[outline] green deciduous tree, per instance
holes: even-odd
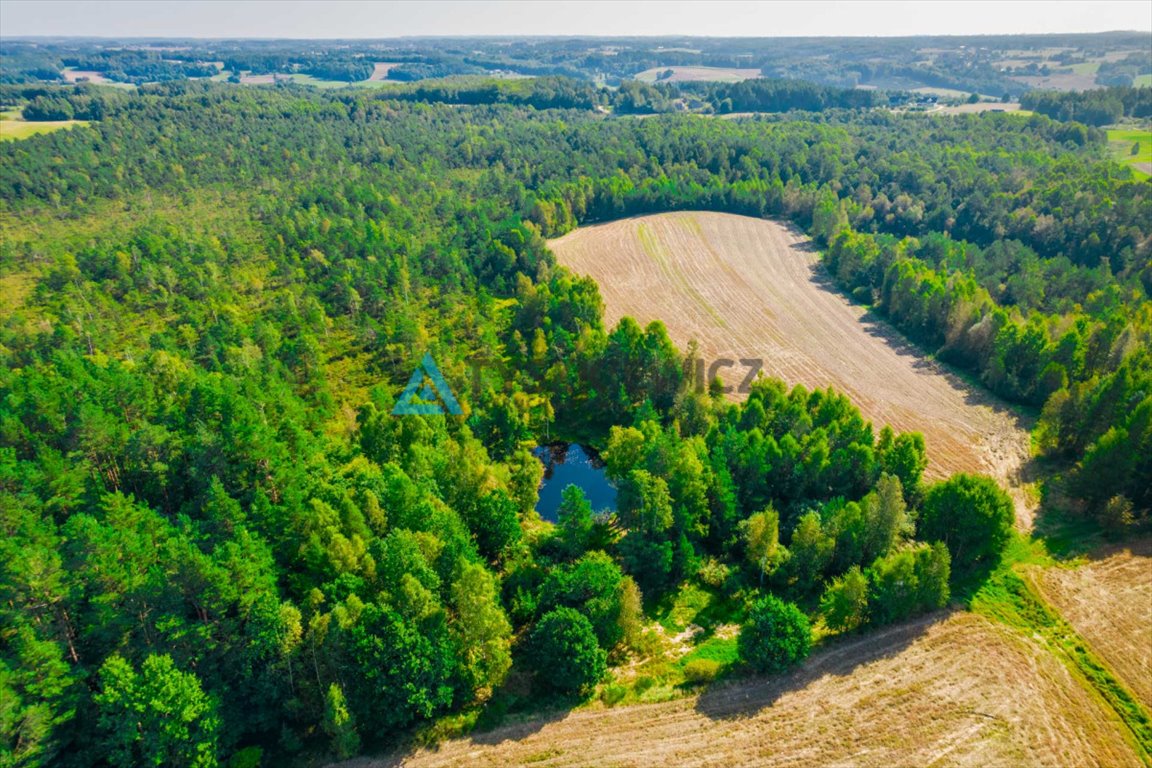
[[[458,642],[461,671],[470,689],[482,693],[490,691],[501,683],[511,665],[511,627],[500,603],[495,581],[490,572],[479,564],[466,564],[450,589],[454,614],[453,626]]]
[[[360,748],[360,738],[357,732],[355,720],[348,708],[342,689],[337,683],[331,683],[325,697],[324,730],[331,739],[331,749],[338,759],[344,760],[357,755]]]
[[[959,474],[931,487],[926,494],[917,527],[918,537],[924,541],[944,543],[951,555],[953,571],[967,574],[978,568],[990,568],[998,561],[1011,533],[1014,520],[1014,506],[1011,498],[989,477]]]
[[[192,766],[210,768],[217,765],[217,732],[220,727],[215,700],[203,692],[195,674],[179,671],[168,655],[149,655],[138,672],[120,656],[109,657],[99,669],[100,690],[94,698],[99,714],[99,724],[110,761],[116,766]]]
[[[784,671],[801,662],[807,657],[811,647],[811,631],[807,617],[793,603],[785,603],[770,594],[753,602],[749,609],[747,622],[743,625],[738,641],[738,649],[741,660],[760,672],[776,673]]]
[[[850,632],[860,627],[867,619],[868,591],[868,581],[858,566],[852,566],[844,575],[831,582],[826,589],[822,598],[820,608],[828,627],[836,631]]]
[[[530,659],[539,681],[546,687],[564,694],[585,695],[603,676],[606,669],[606,653],[599,645],[592,625],[585,616],[571,608],[559,607],[544,615],[533,629],[528,641]]]
[[[932,545],[920,543],[903,547],[874,562],[867,572],[869,587],[869,599],[868,612],[869,620],[877,624],[885,624],[901,620],[917,614],[943,607],[949,598],[950,557],[944,545],[938,542]]]

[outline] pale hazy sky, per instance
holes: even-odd
[[[439,2],[321,0],[0,0],[0,36],[53,35],[90,36],[373,38],[420,35],[666,35],[745,36],[979,34],[1152,30],[1152,2],[1147,0],[926,1],[912,2],[858,0],[819,2],[679,2],[675,0],[636,2],[443,1]]]

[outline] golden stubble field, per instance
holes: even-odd
[[[937,614],[817,652],[798,672],[775,678],[754,678],[716,686],[697,696],[654,704],[582,710],[534,719],[410,753],[350,761],[343,768],[382,768],[386,766],[645,766],[957,766],[1139,766],[1140,760],[1122,736],[1115,714],[1072,679],[1070,673],[1038,642],[972,613]]]
[[[682,349],[695,339],[705,360],[762,358],[765,373],[810,388],[831,386],[848,395],[877,429],[887,423],[897,430],[923,432],[929,456],[928,476],[936,480],[961,471],[986,473],[999,479],[1014,494],[1020,526],[1029,528],[1033,509],[1024,490],[1024,469],[1030,453],[1030,421],[984,391],[932,361],[879,318],[836,291],[818,267],[818,255],[807,238],[789,226],[773,221],[713,212],[682,212],[636,217],[578,229],[549,243],[560,263],[577,273],[594,277],[606,302],[605,321],[610,327],[627,314],[644,325],[653,320],[664,321],[671,337]],[[743,366],[719,371],[728,384],[735,385],[745,376]]]
[[[1146,709],[1152,710],[1152,538],[1121,545],[1113,546],[1095,554],[1091,561],[1073,568],[1048,568],[1039,573],[1034,581],[1046,602],[1055,607],[1129,689]]]

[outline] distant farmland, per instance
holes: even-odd
[[[649,69],[635,75],[635,79],[646,82],[737,82],[761,77],[760,69],[680,66],[670,66]],[[669,71],[673,72],[671,76],[661,79],[659,75]]]
[[[1132,166],[1137,172],[1146,176],[1152,175],[1152,129],[1116,129],[1108,131],[1109,146],[1114,158],[1119,162]],[[1133,154],[1133,146],[1137,147],[1137,152]]]
[[[38,134],[50,132],[79,125],[88,125],[87,121],[77,120],[44,121],[32,122],[17,118],[14,113],[6,112],[0,119],[0,141],[6,141],[22,139]]]
[[[1018,519],[1026,526],[1031,518],[1018,475],[1030,452],[1029,421],[981,390],[939,366],[879,319],[826,285],[817,264],[818,256],[805,237],[780,223],[722,213],[688,212],[639,217],[582,228],[550,243],[560,262],[578,273],[591,275],[598,282],[606,304],[605,322],[613,325],[626,314],[642,323],[663,320],[673,340],[683,348],[694,338],[706,360],[763,358],[765,373],[811,388],[831,386],[848,395],[878,430],[885,423],[900,431],[919,431],[925,434],[929,459],[928,476],[938,479],[960,471],[989,473],[1007,484],[1016,494]],[[739,383],[745,371],[740,365],[718,371],[730,386]]]

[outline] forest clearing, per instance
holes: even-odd
[[[791,227],[772,221],[715,212],[679,212],[632,218],[581,228],[549,243],[560,262],[577,273],[590,275],[598,282],[605,301],[605,323],[610,326],[627,314],[644,325],[653,320],[663,320],[673,341],[683,349],[694,339],[706,364],[725,358],[735,365],[717,370],[728,385],[736,387],[747,372],[740,359],[763,359],[763,373],[810,388],[832,387],[848,395],[877,430],[885,423],[900,431],[922,431],[928,448],[928,477],[943,478],[957,472],[982,472],[996,477],[1010,488],[1016,501],[1018,523],[1029,526],[1033,510],[1024,490],[1022,472],[1029,455],[1030,419],[933,361],[874,314],[844,297],[821,272],[816,251],[808,239]]]

